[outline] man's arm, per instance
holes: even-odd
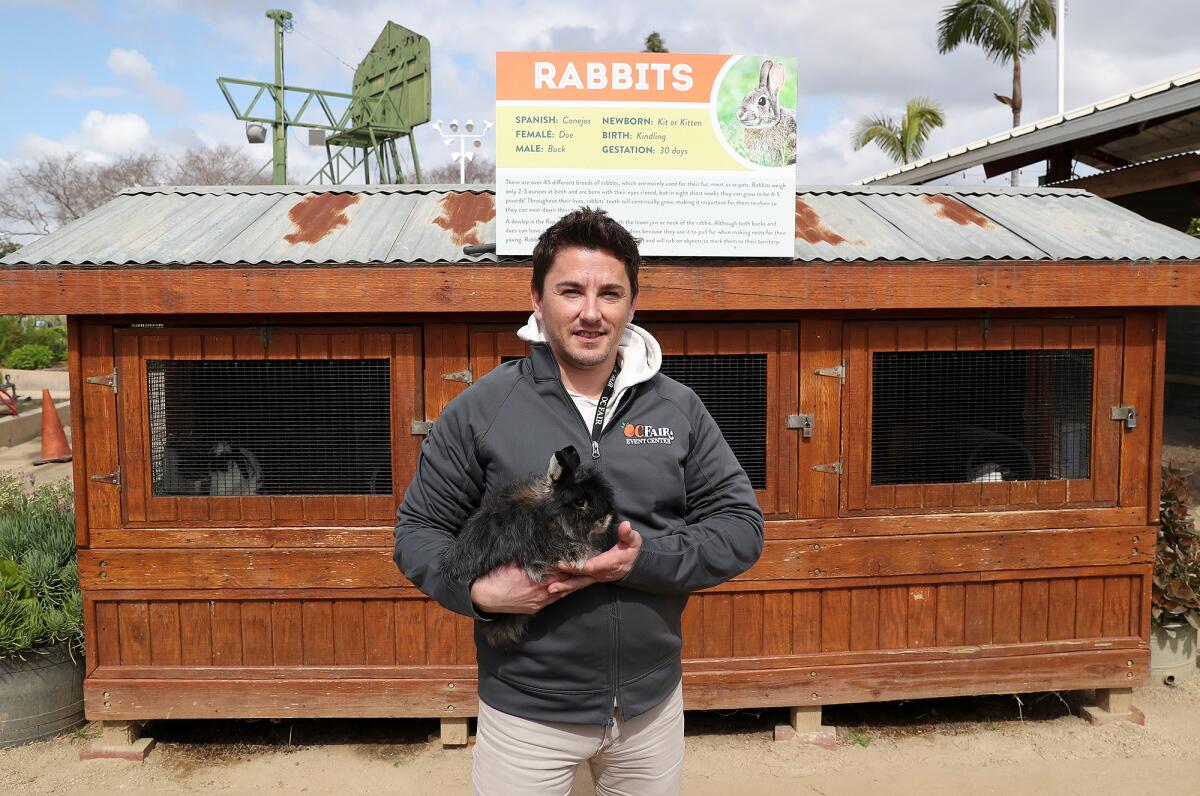
[[[472,510],[479,504],[483,489],[483,474],[475,453],[474,439],[462,413],[451,404],[442,414],[422,444],[415,475],[398,510],[394,541],[394,559],[401,572],[423,592],[451,611],[478,619],[489,619],[475,610],[470,595],[470,582],[450,579],[443,576],[440,564],[441,553],[451,544]]]

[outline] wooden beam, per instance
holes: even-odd
[[[947,262],[801,263],[721,264],[700,260],[692,264],[647,265],[642,269],[639,311],[716,311],[1046,308],[1200,305],[1200,262]],[[142,316],[227,314],[233,309],[245,314],[318,313],[472,313],[529,311],[529,267],[524,265],[466,266],[427,265],[330,268],[228,268],[142,269],[138,268],[0,269],[0,295],[5,296],[5,312],[84,315],[127,314]]]
[[[1112,528],[1005,531],[823,539],[818,545],[806,540],[769,540],[757,564],[734,581],[767,581],[783,579],[827,579],[946,573],[967,573],[1007,570],[1147,564],[1154,548],[1141,541],[1147,537],[1146,526]],[[79,578],[89,596],[96,597],[106,590],[137,589],[330,589],[393,588],[410,586],[393,563],[391,547],[346,549],[333,556],[327,549],[94,549],[78,551]]]
[[[1082,188],[1100,197],[1111,198],[1200,182],[1200,156],[1194,153],[1136,165],[1115,171],[1105,172],[1058,183],[1056,187]]]

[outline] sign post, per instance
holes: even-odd
[[[540,233],[564,214],[585,204],[604,209],[640,239],[643,256],[793,257],[794,246],[796,132],[795,101],[796,58],[787,57],[634,53],[629,54],[505,52],[497,54],[497,252],[502,255],[529,255]]]

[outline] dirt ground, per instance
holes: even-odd
[[[684,795],[750,794],[799,796],[847,794],[1084,794],[1088,795],[1200,794],[1200,673],[1175,688],[1149,686],[1135,690],[1133,703],[1146,713],[1146,726],[1123,723],[1094,727],[1077,717],[1076,707],[1091,700],[1090,691],[909,701],[826,708],[824,722],[838,726],[839,746],[832,752],[790,741],[772,741],[772,727],[786,718],[783,710],[687,713]],[[6,792],[46,794],[95,793],[167,794],[205,792],[243,793],[460,794],[469,793],[470,750],[444,749],[432,741],[438,727],[432,720],[299,720],[295,721],[180,721],[151,723],[146,730],[159,741],[144,763],[78,760],[78,751],[97,730],[91,726],[42,742],[0,751],[0,778]],[[574,794],[591,793],[587,774],[580,772]]]

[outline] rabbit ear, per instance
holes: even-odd
[[[760,70],[759,88],[767,88],[769,75],[774,64],[772,60],[764,60],[761,65]]]
[[[776,63],[771,66],[767,79],[767,85],[772,94],[778,95],[783,85],[785,78],[785,66],[781,63]],[[765,64],[770,62],[763,62]]]
[[[571,476],[578,467],[580,462],[579,454],[573,446],[569,446],[555,452],[550,460],[547,475],[548,480],[555,482],[559,481],[564,475]]]

